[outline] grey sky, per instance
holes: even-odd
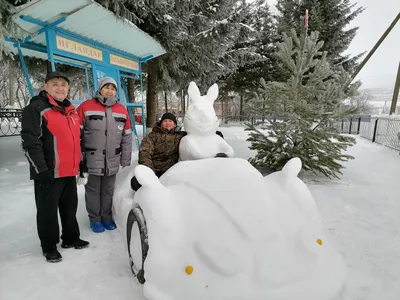
[[[364,12],[357,17],[350,25],[351,27],[358,26],[359,28],[357,35],[354,39],[347,52],[353,55],[366,51],[366,55],[372,48],[400,11],[400,0],[352,0],[353,3],[357,2],[359,6],[365,6]],[[398,65],[400,61],[400,21],[399,21],[379,48],[371,58],[356,78],[363,82],[362,88],[393,88],[395,82]],[[271,5],[275,5],[277,0],[267,0]]]

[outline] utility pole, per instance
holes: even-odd
[[[391,115],[395,113],[396,111],[397,104],[397,100],[399,95],[400,85],[400,61],[399,64],[397,74],[396,83],[395,81],[395,86],[393,94],[392,102],[390,112],[389,114]]]
[[[352,84],[351,83],[361,70],[374,53],[385,39],[390,32],[399,20],[400,18],[400,13],[399,13],[378,41],[361,63],[353,74],[348,84]]]

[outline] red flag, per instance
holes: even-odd
[[[308,22],[309,18],[308,9],[306,9],[305,17],[305,21],[304,26],[307,30],[308,27]]]

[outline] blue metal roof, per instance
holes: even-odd
[[[13,21],[30,35],[35,33],[43,27],[38,24],[34,24],[25,20],[28,19],[34,19],[49,24],[60,19],[60,18],[65,17],[64,21],[57,25],[57,27],[90,40],[107,46],[142,59],[149,57],[153,58],[161,55],[166,52],[159,43],[132,23],[117,17],[111,12],[92,0],[36,0],[28,3],[20,8],[13,16]],[[40,45],[46,46],[46,35],[43,33],[32,37],[29,42]],[[46,58],[46,55],[37,51],[26,49],[21,49],[24,55],[40,58]],[[10,48],[13,43],[6,43]]]

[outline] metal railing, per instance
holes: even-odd
[[[282,121],[286,119],[280,117],[274,116],[218,116],[220,123],[220,127],[244,127],[246,123],[247,124],[252,124],[252,125],[268,123],[272,121],[277,121],[281,120]]]
[[[363,116],[361,117],[354,117],[346,119],[343,119],[339,125],[342,133],[354,134],[358,134],[362,137],[385,146],[392,149],[400,151],[400,118],[396,117],[379,117]]]
[[[226,116],[217,116],[219,120],[219,126],[222,127],[245,127],[245,124],[261,124],[266,123],[272,121],[280,120],[284,120],[283,118],[272,116],[243,116],[233,115],[230,115]],[[182,126],[184,118],[184,115],[180,114],[176,114],[177,122],[178,122],[178,126]],[[156,120],[160,120],[161,119],[162,113],[160,113],[156,115]]]
[[[0,109],[0,137],[20,135],[21,127],[22,110],[20,109]]]

